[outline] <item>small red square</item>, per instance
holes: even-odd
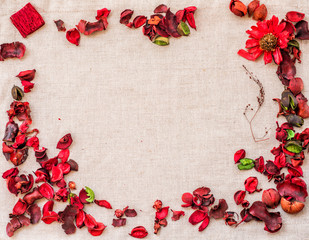
[[[10,17],[10,18],[12,22],[24,38],[28,35],[32,33],[44,25],[45,23],[42,17],[31,4],[32,3],[28,3],[21,9]]]

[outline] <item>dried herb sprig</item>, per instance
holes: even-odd
[[[249,75],[249,79],[253,80],[258,86],[259,88],[259,94],[257,97],[258,106],[257,106],[256,110],[255,110],[249,106],[251,106],[249,103],[245,108],[245,109],[243,113],[250,126],[250,130],[254,141],[256,142],[260,142],[265,141],[269,139],[269,137],[266,138],[269,132],[270,131],[266,128],[264,136],[260,138],[257,138],[254,134],[252,124],[253,121],[263,104],[265,100],[265,93],[264,88],[262,84],[259,79],[255,76],[254,76],[252,72],[250,72],[243,64],[243,68],[245,69],[247,75]],[[254,113],[252,117],[250,119],[248,116],[248,111],[254,111]]]

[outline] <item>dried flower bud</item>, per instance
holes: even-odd
[[[161,227],[159,223],[155,223],[154,226],[154,234],[157,234],[159,230]]]
[[[260,4],[259,0],[252,0],[254,1],[250,2],[247,9],[249,17],[251,17],[254,12],[260,5]]]
[[[162,208],[162,201],[158,200],[157,199],[154,203],[153,208],[157,209],[155,210],[158,211]]]
[[[265,5],[263,4],[257,8],[256,9],[253,14],[253,19],[257,21],[262,21],[266,19],[267,15],[267,9]]]
[[[281,198],[277,190],[273,189],[266,189],[268,190],[264,190],[262,196],[262,202],[266,204],[267,207],[271,208],[275,208],[279,205],[280,201],[280,197]]]
[[[19,101],[23,98],[24,94],[23,90],[17,86],[14,85],[11,91],[11,92],[13,99],[17,100],[18,101]]]
[[[120,209],[116,209],[115,211],[115,215],[117,218],[121,218],[124,214],[124,211]]]
[[[304,207],[305,206],[304,203],[297,201],[290,200],[292,201],[290,201],[286,199],[283,196],[281,199],[281,206],[284,211],[288,213],[293,214],[300,212]]]
[[[241,1],[237,0],[231,0],[230,5],[229,7],[231,12],[232,12],[236,15],[242,17],[246,15],[247,13],[247,8]]]
[[[76,189],[76,185],[75,182],[71,181],[69,181],[69,185],[68,183],[70,189],[75,190]]]

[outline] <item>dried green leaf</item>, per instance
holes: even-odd
[[[93,190],[86,186],[85,185],[85,190],[87,193],[88,198],[86,200],[87,202],[92,203],[93,202],[95,198],[95,194],[94,194]]]

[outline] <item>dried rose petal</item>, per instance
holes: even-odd
[[[76,227],[74,223],[74,221],[78,212],[78,208],[76,206],[72,205],[68,205],[63,212],[59,212],[58,214],[61,221],[63,222],[62,227],[64,230],[66,234],[71,234],[75,233],[76,229]]]
[[[30,222],[33,224],[38,223],[40,221],[41,217],[41,211],[40,207],[36,204],[32,204],[32,205],[28,207],[27,212],[30,216]]]
[[[20,33],[24,38],[28,35],[34,32],[44,25],[45,23],[42,17],[30,3],[28,3],[21,9],[17,12],[13,14],[10,18],[15,27],[17,28]]]
[[[19,171],[17,167],[13,168],[12,168],[8,170],[3,173],[2,178],[6,179],[10,177],[14,177],[18,175]]]
[[[53,210],[54,202],[53,200],[48,200],[50,201],[47,201],[44,205],[42,210],[43,214],[44,214]]]
[[[144,228],[146,227],[140,226],[133,228],[130,234],[129,235],[135,238],[145,238],[148,234],[147,230]]]
[[[133,217],[137,216],[137,213],[134,209],[130,209],[126,208],[125,210],[124,208],[124,213],[126,216],[127,217]]]
[[[292,78],[289,83],[289,90],[295,95],[299,94],[303,89],[304,87],[303,80],[300,78]]]
[[[238,164],[240,160],[244,158],[245,158],[246,153],[244,149],[241,149],[237,151],[234,155],[234,159],[235,165],[237,162]]]
[[[127,9],[123,11],[120,15],[120,23],[123,24],[128,24],[130,19],[131,19],[132,16],[134,11],[130,10],[131,9]]]
[[[266,19],[267,15],[267,9],[265,5],[263,4],[261,5],[254,11],[253,16],[252,18],[257,21],[264,21]]]
[[[186,204],[180,205],[183,207],[188,207],[192,206],[193,202],[193,195],[190,193],[184,193],[182,196],[182,201]]]
[[[103,223],[99,222],[97,222],[97,226],[94,228],[88,228],[88,232],[93,236],[100,236],[103,232],[106,227]]]
[[[52,173],[51,182],[56,182],[62,179],[63,177],[63,171],[61,167],[60,168],[58,164],[57,166],[53,166],[52,169]]]
[[[267,207],[271,208],[275,208],[279,205],[281,197],[278,192],[274,189],[266,189],[268,190],[264,190],[262,196],[262,202],[266,204]]]
[[[81,209],[80,208],[76,216],[76,225],[78,228],[82,228],[84,226],[85,216],[86,216],[84,211]]]
[[[204,219],[202,223],[199,227],[199,231],[201,232],[202,231],[208,226],[210,219],[208,215],[207,215],[205,219]]]
[[[99,20],[103,18],[101,17],[103,17],[107,18],[109,15],[111,11],[111,10],[106,9],[108,8],[102,8],[104,9],[97,10],[97,14],[96,19]]]
[[[24,200],[19,198],[18,202],[15,205],[13,209],[13,215],[21,215],[25,212],[27,208],[27,204]]]
[[[207,216],[207,212],[199,210],[196,210],[196,211],[192,213],[192,214],[189,218],[189,222],[193,225],[195,225],[199,223],[205,219],[208,215]]]
[[[135,17],[133,21],[133,24],[134,28],[138,28],[142,26],[146,23],[147,19],[147,17],[142,15],[138,15],[140,16]]]
[[[168,214],[169,207],[165,207],[163,208],[162,208],[156,212],[156,219],[157,219],[161,220],[166,218]]]
[[[244,200],[246,193],[245,191],[240,190],[238,191],[234,194],[234,200],[237,205],[243,204],[242,203]]]
[[[40,162],[41,166],[48,171],[52,170],[53,167],[57,165],[58,161],[58,158],[56,157],[54,158],[48,159]]]
[[[30,219],[26,217],[23,215],[17,217],[13,217],[7,225],[6,227],[6,231],[8,236],[11,237],[13,236],[15,231],[24,226],[26,226],[30,225]]]
[[[296,38],[303,40],[307,40],[309,39],[309,35],[308,22],[303,20],[299,21],[295,26],[296,30]]]
[[[70,165],[70,169],[73,171],[78,171],[78,165],[74,160],[70,159],[70,160],[66,162]]]
[[[40,186],[39,187],[39,191],[43,197],[44,196],[47,200],[48,198],[48,200],[53,199],[54,194],[54,190],[48,183],[44,183]]]
[[[89,204],[89,202],[85,200],[89,198],[88,194],[84,188],[82,188],[79,194],[79,198],[82,203],[85,204]]]
[[[33,70],[30,70],[22,71],[15,77],[17,77],[21,80],[26,81],[32,81],[34,79],[36,71],[34,68]]]
[[[77,46],[79,45],[80,39],[80,35],[79,31],[75,28],[71,29],[66,32],[66,37],[69,42],[76,45]]]
[[[125,218],[122,218],[118,219],[113,219],[113,223],[111,224],[115,227],[119,227],[127,225],[126,224],[126,219]]]
[[[71,145],[73,141],[72,137],[70,133],[67,134],[61,138],[57,144],[57,148],[60,149],[67,149]]]
[[[193,195],[199,198],[203,198],[205,196],[209,194],[210,190],[209,188],[205,187],[200,187],[193,191]]]
[[[286,163],[286,157],[284,153],[282,153],[280,154],[275,157],[274,164],[280,169],[284,167],[285,167]]]
[[[11,58],[17,58],[21,59],[23,57],[26,50],[26,48],[24,44],[19,42],[14,42],[10,43],[5,43],[0,45],[0,61],[4,61],[4,59]]]
[[[45,224],[50,224],[56,221],[58,221],[59,217],[57,213],[53,211],[51,211],[43,213],[43,215],[41,219]]]
[[[15,139],[17,135],[19,130],[18,125],[18,124],[13,121],[9,121],[6,125],[4,139],[3,137],[3,141],[8,142],[15,142]]]
[[[57,167],[59,167],[62,171],[64,175],[69,173],[71,169],[70,164],[66,163],[67,162],[63,163],[62,162],[58,164]]]
[[[242,17],[246,15],[247,13],[247,8],[241,1],[237,0],[231,0],[229,7],[231,12],[238,16]]]
[[[87,225],[85,226],[89,228],[93,228],[97,227],[97,223],[94,217],[89,214],[86,214],[85,217],[84,224]]]
[[[24,201],[29,205],[30,205],[36,201],[37,200],[43,198],[43,197],[39,191],[38,188],[34,188],[32,192],[26,194],[23,198]]]
[[[255,159],[255,167],[254,165],[255,170],[261,173],[265,172],[264,171],[264,159],[261,155],[259,158]]]
[[[99,206],[104,207],[108,209],[112,209],[112,207],[110,203],[108,201],[104,200],[94,200],[95,203]]]
[[[286,19],[291,22],[298,22],[304,19],[305,15],[306,14],[294,11],[291,11],[286,14]]]
[[[219,204],[211,208],[211,210],[209,212],[209,216],[215,218],[213,219],[218,219],[223,218],[225,213],[228,208],[228,206],[225,200],[223,199],[219,199]]]
[[[165,19],[166,32],[170,35],[176,38],[181,37],[177,30],[178,24],[176,20],[176,16],[168,9],[166,14]]]
[[[280,174],[280,170],[274,163],[274,162],[269,160],[269,162],[268,160],[265,166],[265,169],[268,174],[271,175],[271,176]]]
[[[154,9],[154,13],[166,13],[168,9],[166,5],[162,4],[158,6]]]
[[[173,215],[171,219],[174,221],[178,221],[179,220],[181,216],[185,216],[185,212],[183,211],[177,211],[171,210],[173,213]]]
[[[296,184],[288,181],[284,181],[283,183],[278,183],[277,185],[277,189],[281,197],[291,197],[298,201],[303,202],[304,202],[306,198],[308,195],[306,188],[306,187],[299,185]]]
[[[246,179],[244,183],[246,191],[250,192],[248,193],[250,194],[256,191],[258,192],[262,190],[263,189],[257,189],[258,181],[259,180],[255,177],[250,177]]]
[[[54,19],[54,22],[59,32],[60,31],[64,31],[65,33],[66,29],[64,23],[60,18],[59,20],[55,21]]]
[[[69,149],[64,149],[59,152],[57,157],[61,160],[62,163],[66,162],[68,160],[70,153]]]
[[[85,35],[89,35],[93,33],[93,32],[105,30],[105,25],[104,27],[103,19],[102,21],[101,19],[96,22],[88,22],[84,20],[80,20],[79,24],[77,25],[76,26],[79,31]]]
[[[303,172],[301,167],[300,166],[294,167],[292,164],[288,163],[286,165],[288,168],[288,172],[289,172],[291,176],[295,177],[299,177],[303,176]]]
[[[71,206],[72,205],[73,205],[77,207],[78,209],[82,209],[84,208],[84,204],[81,202],[79,197],[77,196],[72,196],[74,197],[70,197]]]

